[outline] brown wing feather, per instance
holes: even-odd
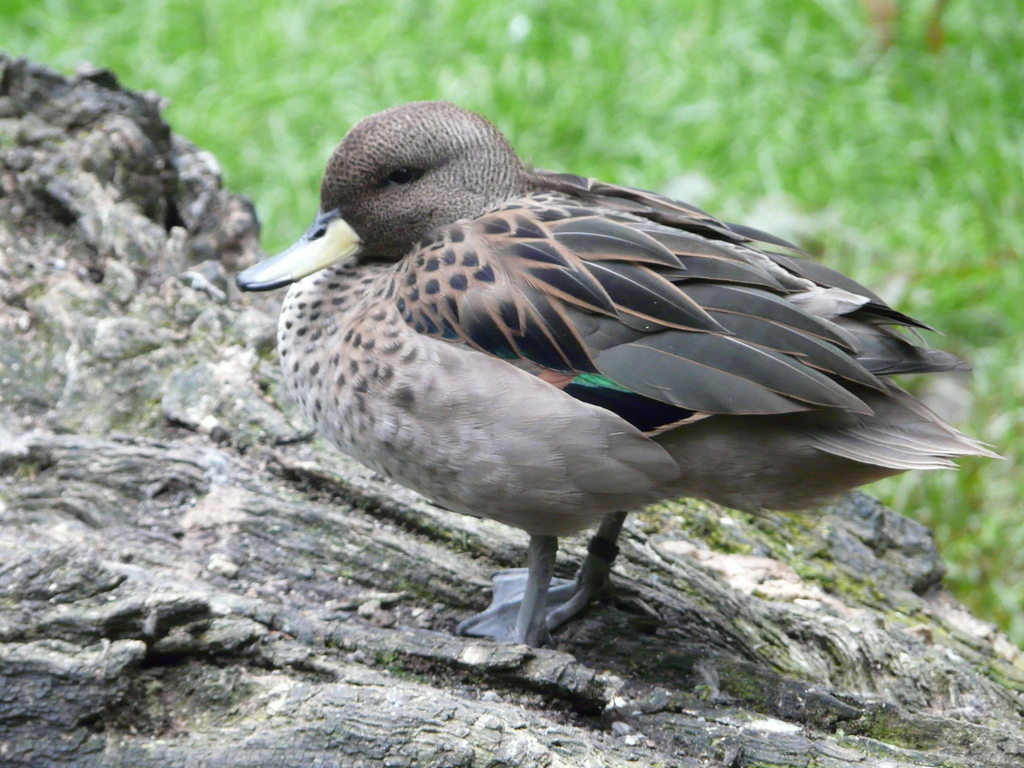
[[[872,375],[942,364],[951,358],[913,345],[884,325],[919,326],[853,281],[797,257],[755,249],[753,240],[789,248],[787,243],[741,227],[732,228],[696,208],[653,194],[564,174],[537,174],[538,191],[475,219],[457,222],[430,235],[417,251],[397,266],[394,279],[399,310],[417,331],[563,374],[599,373],[619,387],[655,401],[702,413],[760,414],[792,412],[822,407],[867,414],[871,410],[849,388],[850,384],[880,390],[883,385]],[[842,323],[822,311],[825,306],[842,308]]]

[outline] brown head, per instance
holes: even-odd
[[[320,211],[308,230],[293,247],[248,269],[237,277],[241,290],[265,290],[283,286],[357,252],[360,259],[397,261],[407,254],[422,237],[436,227],[479,214],[529,190],[527,171],[504,136],[484,118],[448,102],[411,102],[363,119],[348,132],[329,159],[321,186]]]
[[[320,214],[336,211],[363,239],[363,258],[396,260],[404,256],[422,236],[435,227],[478,214],[526,191],[526,171],[505,137],[483,117],[446,102],[415,102],[392,108],[359,121],[345,136],[327,163],[320,194]]]

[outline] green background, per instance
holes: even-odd
[[[0,47],[69,72],[82,60],[113,69],[130,88],[156,90],[170,99],[165,115],[176,131],[217,155],[228,187],[255,199],[268,252],[290,243],[314,216],[320,172],[333,145],[359,117],[414,99],[445,98],[489,116],[533,164],[679,194],[715,213],[797,238],[808,250],[874,288],[900,307],[947,333],[929,341],[967,357],[977,369],[969,387],[931,386],[931,394],[951,393],[960,427],[994,445],[1007,461],[965,460],[959,472],[912,473],[871,488],[891,505],[931,526],[951,571],[948,581],[962,600],[1024,642],[1024,92],[1024,5],[1017,0],[951,1],[941,19],[941,46],[930,21],[937,0],[818,0],[517,2],[316,0],[281,5],[243,0],[78,0],[0,0]],[[888,26],[868,23],[868,8],[899,10]],[[925,381],[908,384],[929,395]]]

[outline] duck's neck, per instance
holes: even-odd
[[[396,268],[391,264],[369,264],[359,262],[353,259],[333,266],[295,283],[286,295],[285,306],[297,313],[304,311],[305,318],[314,323],[319,319],[316,315],[339,315],[348,313],[365,299],[370,298],[387,274]]]
[[[321,337],[331,337],[366,315],[368,306],[382,290],[395,266],[390,264],[364,264],[353,259],[326,269],[293,284],[284,299],[278,327],[279,351],[283,358],[291,349],[304,349],[308,352],[324,343]]]

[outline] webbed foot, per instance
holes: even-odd
[[[461,635],[491,638],[500,642],[524,642],[537,646],[551,643],[550,632],[581,613],[605,588],[618,548],[615,544],[625,517],[625,511],[607,515],[588,547],[588,554],[574,579],[559,579],[550,577],[557,545],[551,537],[530,537],[530,567],[501,571],[494,576],[492,603],[486,610],[460,623],[456,631]],[[545,540],[547,549],[541,551],[541,545]]]
[[[493,595],[491,604],[486,610],[465,620],[458,625],[456,632],[463,636],[489,637],[500,642],[516,642],[516,622],[522,606],[528,578],[528,568],[517,568],[497,572],[493,578]],[[573,599],[577,592],[577,580],[553,578],[547,591],[545,627],[541,634],[541,644],[550,643],[548,618],[552,613]]]

